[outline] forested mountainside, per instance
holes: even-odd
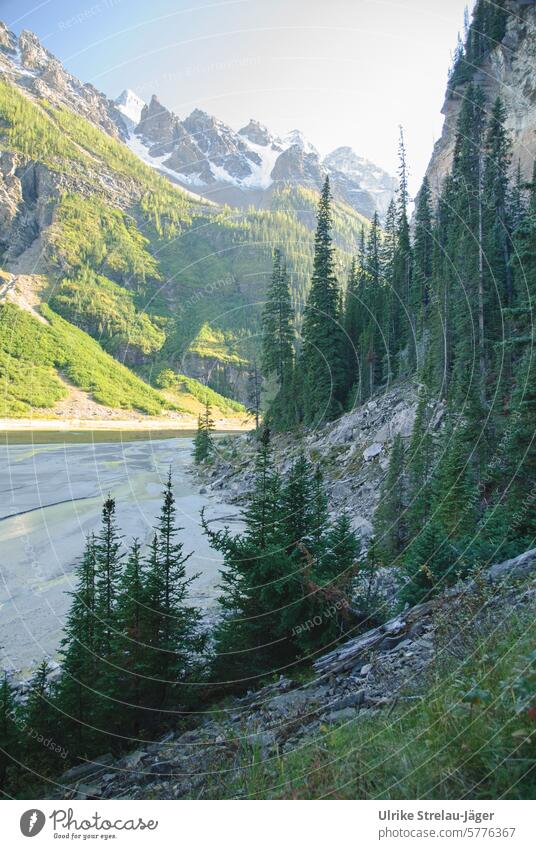
[[[34,313],[43,301],[51,312],[93,337],[101,349],[135,372],[137,382],[150,383],[151,409],[182,409],[195,383],[185,384],[183,371],[225,395],[245,400],[249,364],[255,357],[260,309],[270,271],[272,247],[279,244],[285,252],[292,279],[293,298],[299,309],[307,291],[312,264],[314,212],[318,194],[304,187],[281,184],[273,194],[272,210],[237,210],[208,203],[185,192],[142,162],[125,144],[126,132],[122,118],[114,105],[92,87],[78,82],[43,48],[32,33],[23,33],[18,40],[3,27],[0,40],[0,111],[2,123],[0,248],[6,280],[0,292],[13,302],[12,313],[27,303],[17,292],[31,290]],[[3,364],[9,389],[5,415],[25,415],[31,410],[49,410],[61,392],[22,392],[14,372],[14,347],[23,353],[24,362],[51,370],[51,385],[61,379],[62,361],[44,364],[19,337],[15,322]],[[362,229],[370,223],[342,201],[335,208],[339,266],[342,270]],[[148,406],[121,398],[120,406],[147,412]],[[111,402],[111,394],[100,392],[101,381],[95,379],[98,399]],[[82,383],[68,375],[84,391],[92,382],[91,376]],[[197,410],[196,403],[187,403],[185,408]]]
[[[291,344],[293,324],[283,277],[276,268],[264,318],[264,358],[266,370],[277,375],[279,389],[267,417],[276,428],[318,425],[398,381],[416,381],[420,400],[411,437],[395,439],[379,506],[375,516],[375,536],[368,556],[402,567],[407,578],[401,596],[415,602],[481,564],[528,549],[534,543],[536,476],[534,435],[536,375],[533,311],[536,261],[536,170],[529,171],[515,156],[528,138],[525,125],[510,133],[512,122],[502,97],[479,86],[479,75],[515,30],[522,31],[521,50],[536,37],[536,9],[522,4],[479,2],[450,75],[449,89],[460,101],[450,166],[435,196],[426,176],[416,202],[412,235],[409,228],[405,149],[401,138],[399,187],[395,204],[391,206],[383,235],[373,227],[356,255],[343,303],[333,266],[329,189],[327,182],[320,202],[313,279],[304,314],[302,347],[296,357]],[[283,313],[286,321],[273,321]]]

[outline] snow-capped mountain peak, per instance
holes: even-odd
[[[383,216],[391,197],[394,183],[392,178],[374,165],[359,157],[349,148],[339,148],[323,161],[316,149],[300,130],[294,129],[282,139],[272,135],[266,127],[253,118],[237,132],[221,120],[198,108],[182,119],[164,106],[154,94],[147,105],[133,92],[126,89],[115,102],[129,130],[128,146],[144,161],[175,179],[185,187],[209,199],[241,206],[269,205],[272,194],[280,185],[293,184],[320,189],[325,173],[331,174],[333,193],[369,218],[376,210]]]
[[[126,89],[116,98],[115,103],[117,108],[122,114],[126,118],[135,126],[140,123],[142,110],[145,105],[145,101],[130,89]]]
[[[283,139],[283,146],[288,147],[295,145],[299,146],[304,153],[307,154],[319,155],[317,150],[305,137],[301,131],[297,129],[292,129]]]

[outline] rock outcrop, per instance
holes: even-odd
[[[372,532],[372,518],[378,502],[380,485],[386,473],[393,439],[398,433],[408,443],[415,417],[417,405],[415,388],[408,383],[393,388],[369,400],[365,404],[346,414],[336,421],[305,435],[299,444],[292,436],[275,434],[273,438],[275,461],[281,472],[285,473],[302,446],[311,460],[316,463],[321,456],[329,495],[329,506],[334,515],[344,509],[348,511],[355,529],[359,531],[365,544]],[[253,455],[256,449],[255,439],[244,435],[239,437],[240,447],[236,454],[240,459],[236,462],[226,454],[224,447],[206,474],[202,473],[203,483],[210,491],[225,492],[225,499],[240,503],[250,490],[252,479]],[[434,424],[439,427],[441,420],[441,408],[439,404]]]
[[[534,59],[536,52],[536,7],[534,3],[523,3],[516,0],[507,0],[508,18],[504,38],[486,57],[480,66],[474,70],[473,82],[483,90],[489,109],[498,95],[503,100],[507,111],[506,127],[510,132],[513,143],[513,167],[519,162],[524,177],[530,179],[536,152],[536,67]],[[442,111],[445,117],[442,134],[435,146],[427,172],[432,192],[438,193],[442,183],[452,164],[457,120],[467,84],[447,90]]]
[[[37,36],[32,32],[23,30],[18,38],[0,21],[0,70],[12,81],[55,106],[67,107],[115,138],[126,138],[127,130],[121,114],[112,101],[90,84],[85,84],[69,73],[57,59],[40,42]]]

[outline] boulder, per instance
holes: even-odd
[[[364,450],[362,455],[364,460],[368,462],[381,454],[383,447],[380,443],[374,442]]]
[[[65,772],[59,779],[60,783],[69,783],[91,775],[91,777],[104,772],[106,767],[113,762],[113,756],[109,753],[94,759],[94,761],[80,764],[74,766]]]

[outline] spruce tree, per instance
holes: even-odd
[[[485,159],[482,189],[482,237],[484,257],[483,269],[484,303],[486,315],[485,356],[490,365],[495,366],[502,379],[508,385],[511,378],[510,346],[504,345],[496,352],[494,344],[508,342],[511,332],[509,309],[513,306],[513,283],[511,262],[512,248],[512,226],[509,215],[509,173],[511,157],[511,141],[505,128],[506,112],[501,99],[497,98],[493,106],[485,137]]]
[[[362,323],[361,284],[358,262],[353,256],[350,267],[345,297],[344,320],[345,341],[347,364],[347,372],[349,388],[354,384],[359,368],[359,357],[358,346]]]
[[[346,375],[344,339],[341,322],[341,308],[340,293],[335,271],[334,251],[331,234],[332,224],[330,179],[326,177],[319,201],[312,282],[304,313],[302,366],[304,375],[305,420],[311,424],[333,419],[341,413],[347,381]]]
[[[216,655],[212,672],[218,680],[239,682],[272,671],[305,653],[338,638],[349,604],[348,592],[353,576],[353,562],[358,543],[347,519],[342,517],[331,530],[327,520],[326,498],[321,477],[301,453],[295,462],[284,485],[274,468],[269,434],[265,433],[259,445],[254,485],[244,515],[245,531],[233,537],[228,529],[213,532],[204,519],[204,527],[212,546],[223,554],[225,567],[222,571],[220,603],[224,614],[215,631]]]
[[[115,500],[109,496],[103,505],[101,527],[95,539],[96,568],[95,579],[95,605],[99,638],[99,647],[101,655],[104,659],[110,651],[113,633],[115,625],[114,618],[119,579],[124,555],[121,551],[121,539],[117,525]]]
[[[5,672],[0,687],[0,787],[4,795],[12,794],[18,770],[17,762],[20,758],[20,752],[21,738],[19,726],[19,712],[15,703],[14,692]]]
[[[318,560],[317,575],[320,582],[328,587],[335,583],[339,589],[344,588],[349,595],[350,585],[354,581],[357,560],[361,552],[361,541],[353,529],[350,517],[346,512],[342,512],[327,532],[325,538],[324,550]]]
[[[71,605],[67,618],[60,650],[62,657],[62,673],[58,688],[57,703],[64,717],[64,731],[67,748],[82,753],[90,754],[95,742],[91,726],[96,717],[99,698],[96,688],[100,672],[99,653],[101,647],[100,626],[96,605],[97,543],[94,534],[87,538],[84,552],[75,570],[76,588],[72,595]]]
[[[25,758],[38,775],[43,772],[47,772],[54,768],[58,768],[59,763],[58,754],[55,750],[57,737],[56,732],[58,725],[58,714],[52,700],[52,694],[49,681],[50,667],[47,661],[43,660],[36,670],[30,682],[28,697],[22,714],[23,718],[22,744]]]
[[[428,179],[425,175],[418,197],[416,205],[413,251],[413,278],[412,299],[410,305],[411,312],[417,319],[416,329],[421,336],[430,297],[430,292],[432,273],[433,250],[432,213],[431,193]]]
[[[196,464],[203,462],[210,458],[213,451],[213,443],[211,434],[214,430],[214,422],[212,418],[212,409],[207,397],[204,412],[198,416],[198,424],[196,436],[194,439],[194,460]]]
[[[388,381],[401,370],[407,371],[409,366],[415,366],[415,316],[410,310],[412,299],[412,254],[407,210],[409,201],[407,164],[403,131],[400,127],[399,150],[399,181],[396,210],[396,242],[389,284],[389,305],[387,341],[388,350],[387,375]],[[407,345],[408,349],[407,355],[408,359],[407,365],[403,369],[398,357]]]
[[[149,664],[148,627],[150,617],[141,546],[136,538],[131,545],[126,564],[119,583],[116,610],[116,627],[107,683],[107,689],[112,701],[111,709],[114,715],[109,718],[117,732],[123,736],[132,734],[138,736],[145,724],[150,725],[143,713],[144,705],[151,702],[151,682],[146,676]]]
[[[151,650],[148,654],[146,676],[153,679],[151,704],[155,708],[161,708],[170,704],[180,706],[186,704],[189,699],[188,679],[197,665],[199,654],[204,645],[204,638],[201,632],[199,611],[188,602],[188,589],[196,576],[186,577],[186,563],[192,554],[184,554],[183,544],[175,538],[181,529],[176,527],[176,507],[170,472],[163,493],[163,503],[146,564],[146,579],[145,588],[148,643]]]
[[[294,344],[293,311],[291,302],[289,278],[280,248],[274,250],[273,258],[273,272],[270,286],[268,290],[266,303],[263,310],[262,323],[263,327],[262,346],[262,372],[267,376],[275,375],[280,388],[289,379],[292,372],[294,353],[293,342]]]
[[[296,460],[290,468],[282,495],[282,515],[281,522],[283,532],[286,538],[287,549],[290,551],[301,542],[309,542],[308,536],[316,523],[314,470],[302,449]],[[322,518],[322,524],[326,521]]]
[[[261,399],[262,377],[258,367],[256,358],[254,356],[250,369],[248,377],[248,404],[247,408],[250,415],[254,416],[255,426],[255,430],[259,432],[261,411]]]

